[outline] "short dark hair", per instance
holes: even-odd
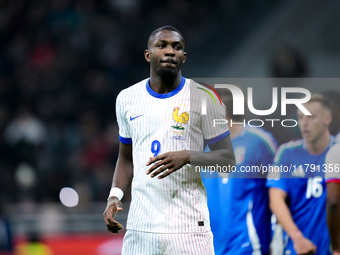
[[[185,43],[185,41],[183,36],[179,30],[174,27],[170,25],[166,25],[161,27],[160,27],[156,29],[150,34],[147,45],[147,48],[149,48],[149,46],[152,40],[154,40],[155,37],[158,32],[166,30],[168,31],[172,31],[177,32],[180,36],[183,43],[184,45]]]

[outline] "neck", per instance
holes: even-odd
[[[180,85],[181,81],[181,71],[178,72],[176,76],[172,77],[163,78],[151,70],[150,73],[150,88],[157,93],[161,94],[165,94],[170,92],[177,88]]]
[[[232,125],[234,126],[229,126],[230,134],[230,136],[232,139],[237,137],[240,134],[244,127],[241,125]],[[228,122],[229,123],[230,123],[230,119],[227,118]]]
[[[329,132],[325,132],[324,134],[320,136],[317,140],[312,142],[307,142],[306,140],[306,148],[309,153],[313,155],[318,155],[322,153],[328,148],[331,136]]]

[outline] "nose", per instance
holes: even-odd
[[[175,54],[175,53],[172,46],[170,45],[168,45],[165,49],[165,55],[168,56],[174,56]]]
[[[307,127],[308,126],[308,122],[309,122],[307,117],[303,117],[301,121],[301,125],[304,127]]]

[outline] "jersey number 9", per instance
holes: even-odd
[[[151,145],[151,151],[154,155],[154,157],[158,155],[159,154],[161,149],[161,145],[159,141],[158,140],[154,140]]]

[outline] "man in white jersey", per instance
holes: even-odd
[[[325,175],[327,187],[327,222],[332,245],[333,255],[340,255],[340,219],[339,221],[340,213],[340,143],[336,143],[338,144],[333,145],[331,149],[327,152],[325,163],[326,161],[327,171]]]
[[[221,125],[213,126],[213,119],[225,119],[225,106],[217,100],[213,93],[194,82],[181,76],[181,66],[186,61],[185,43],[183,37],[179,31],[171,26],[164,26],[152,32],[148,41],[148,48],[145,52],[145,60],[150,63],[150,77],[124,90],[118,95],[116,105],[117,120],[119,125],[120,147],[112,187],[104,214],[104,219],[109,231],[116,233],[122,228],[121,224],[114,220],[115,213],[122,210],[121,199],[124,191],[131,185],[132,199],[127,224],[127,231],[124,237],[122,254],[214,254],[207,204],[206,193],[199,172],[191,166],[213,165],[234,166],[235,160],[227,125]],[[212,150],[208,153],[203,153],[204,138]],[[202,113],[201,98],[206,97],[206,114]]]

